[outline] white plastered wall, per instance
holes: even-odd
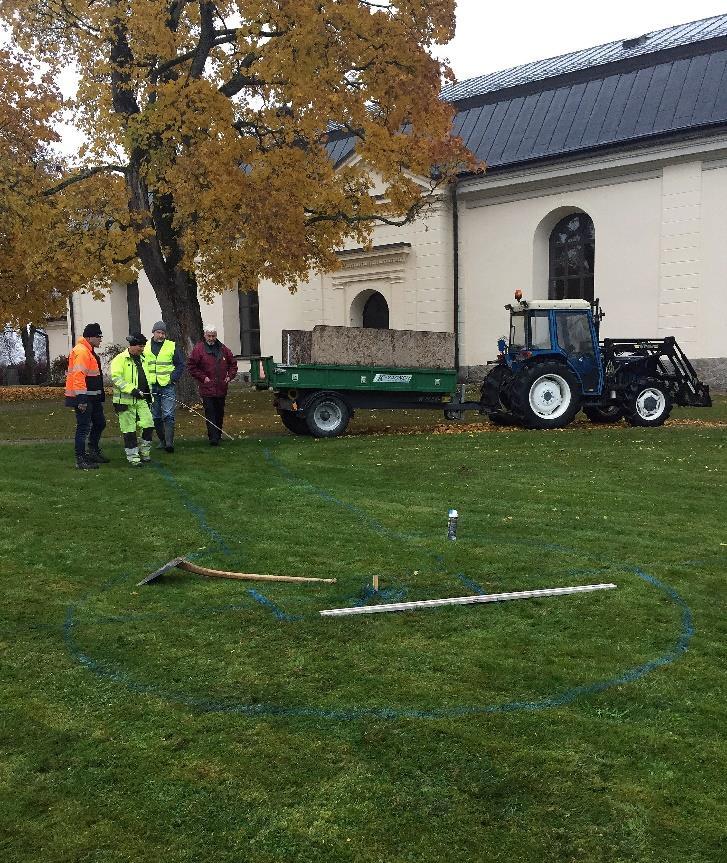
[[[702,286],[699,307],[697,311],[697,322],[700,335],[700,356],[706,358],[727,357],[727,331],[725,327],[725,308],[727,304],[727,206],[727,162],[723,161],[704,162],[701,177],[701,201],[702,209],[700,247]]]
[[[279,358],[281,350],[281,333],[283,329],[311,329],[318,324],[351,326],[357,323],[351,312],[357,298],[365,291],[377,291],[383,295],[389,307],[389,326],[396,329],[453,331],[452,272],[452,218],[449,198],[443,197],[411,224],[400,227],[380,225],[374,229],[371,250],[355,251],[352,243],[343,250],[353,253],[341,255],[341,267],[332,273],[314,274],[292,294],[283,288],[270,282],[263,282],[260,287],[261,353]]]
[[[515,289],[521,289],[525,297],[546,298],[548,290],[548,238],[559,219],[571,212],[586,212],[593,219],[595,230],[595,296],[599,297],[606,313],[602,329],[602,336],[658,336],[659,259],[662,216],[661,179],[652,177],[641,180],[637,174],[633,179],[569,191],[538,191],[509,200],[469,197],[460,206],[460,297],[462,328],[460,346],[462,366],[480,365],[495,357],[497,339],[506,332],[508,320],[504,305],[512,301]]]

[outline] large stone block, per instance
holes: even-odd
[[[312,331],[311,362],[321,364],[353,365],[424,368],[452,368],[454,364],[454,337],[452,333],[425,331],[369,329],[318,325]]]
[[[700,359],[692,360],[692,364],[701,380],[705,383],[709,385],[712,391],[722,392],[727,391],[727,358],[712,358],[710,359]]]

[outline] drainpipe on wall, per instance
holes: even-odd
[[[460,352],[459,347],[460,336],[459,313],[459,226],[457,188],[457,178],[455,177],[451,182],[452,214],[453,271],[453,314],[454,336],[454,364],[459,376],[460,362]]]
[[[68,300],[69,312],[70,323],[71,345],[71,349],[76,345],[76,340],[75,314],[73,300],[73,295],[70,295]]]

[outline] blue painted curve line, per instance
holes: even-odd
[[[248,589],[247,592],[257,603],[269,609],[273,614],[277,620],[284,621],[296,621],[302,619],[300,616],[290,615],[284,611],[271,600],[254,589]]]
[[[207,534],[224,554],[228,556],[232,554],[223,537],[213,528],[208,523],[205,511],[198,505],[194,501],[187,493],[173,474],[166,468],[152,461],[152,466],[162,477],[177,493],[183,505],[191,514],[195,516],[202,531]]]
[[[289,482],[319,497],[326,502],[346,510],[355,516],[360,521],[365,523],[371,530],[380,535],[402,540],[408,540],[414,538],[409,535],[394,531],[374,519],[364,510],[354,505],[341,500],[329,492],[298,476],[280,462],[266,447],[263,451],[264,457],[268,464]]]
[[[457,573],[456,576],[462,583],[477,595],[485,595],[487,592],[481,585],[466,576],[462,573]]]
[[[543,710],[567,705],[582,697],[599,693],[613,687],[636,681],[657,669],[676,661],[686,652],[695,630],[691,610],[677,591],[637,567],[632,570],[636,576],[668,597],[681,612],[681,625],[679,637],[670,649],[656,658],[629,669],[614,677],[577,686],[543,698],[530,701],[512,701],[499,704],[488,704],[424,710],[400,708],[322,708],[306,706],[287,706],[268,703],[254,704],[233,698],[213,699],[165,690],[163,686],[139,682],[122,669],[101,663],[82,651],[74,637],[75,619],[75,605],[68,605],[63,630],[64,642],[69,653],[78,663],[99,677],[124,686],[130,691],[146,694],[206,712],[221,712],[249,717],[264,716],[305,717],[346,721],[368,718],[392,719],[403,718],[431,719],[454,718],[476,715]]]
[[[406,588],[388,588],[376,592],[371,584],[366,584],[362,588],[357,597],[350,597],[347,601],[353,607],[361,607],[366,605],[374,598],[382,599],[387,602],[396,602],[405,598],[407,594]]]

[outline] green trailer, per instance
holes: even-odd
[[[290,365],[274,361],[273,357],[260,357],[251,362],[251,380],[257,389],[273,389],[274,403],[284,425],[294,434],[333,437],[344,433],[356,408],[377,409],[441,409],[449,416],[448,405],[459,400],[456,369],[394,368],[367,366],[306,364]]]

